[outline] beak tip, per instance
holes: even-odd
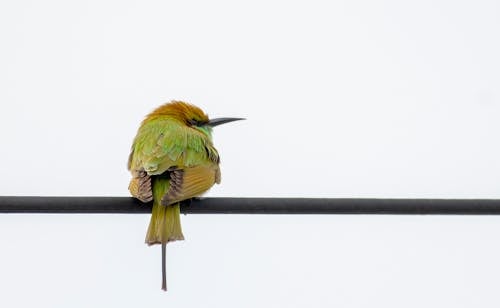
[[[214,118],[216,119],[211,119],[208,124],[209,125],[212,127],[214,127],[223,124],[235,121],[242,120],[246,120],[246,118]]]

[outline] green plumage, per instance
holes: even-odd
[[[218,155],[212,144],[210,132],[205,133],[198,129],[194,129],[175,119],[165,117],[163,118],[156,118],[143,123],[134,141],[134,158],[138,161],[135,163],[142,163],[146,171],[151,174],[160,174],[166,171],[169,167],[176,166],[188,167],[195,166],[204,162],[208,162],[207,149],[210,155]]]

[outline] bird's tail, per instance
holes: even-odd
[[[169,186],[169,180],[167,179],[158,177],[153,179],[153,198],[154,202],[153,207],[152,214],[145,241],[148,245],[161,244],[165,244],[172,241],[183,240],[184,238],[182,231],[180,220],[180,208],[179,203],[166,206],[161,205],[161,200],[162,198],[168,190]]]
[[[169,186],[169,179],[158,177],[153,179],[152,186],[154,203],[150,222],[146,236],[145,242],[149,245],[160,244],[162,245],[162,290],[167,291],[166,280],[166,245],[168,242],[185,239],[182,233],[180,218],[180,203],[173,204],[167,206],[161,205],[161,200],[168,190]]]

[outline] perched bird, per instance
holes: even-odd
[[[132,196],[143,202],[153,201],[153,210],[145,241],[148,245],[161,244],[162,250],[162,290],[166,290],[166,268],[165,264],[166,246],[168,242],[184,239],[180,221],[180,202],[184,200],[199,196],[212,187],[215,183],[219,184],[221,179],[219,164],[219,155],[212,142],[212,127],[237,120],[242,118],[224,118],[210,119],[199,107],[180,101],[172,101],[159,107],[149,114],[142,122],[133,143],[128,161],[128,170],[133,174],[129,186],[129,190]]]

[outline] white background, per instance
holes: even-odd
[[[141,118],[158,105],[172,99],[186,100],[203,108],[210,116],[246,116],[247,121],[220,126],[214,132],[214,141],[222,157],[222,182],[206,196],[500,198],[500,149],[498,145],[500,101],[500,5],[498,1],[114,1],[5,1],[0,2],[0,85],[1,195],[128,196],[126,161],[131,143]],[[0,307],[500,307],[500,217],[191,215],[182,217],[186,242],[170,244],[167,250],[169,292],[160,292],[160,248],[143,245],[149,215],[0,215]]]

